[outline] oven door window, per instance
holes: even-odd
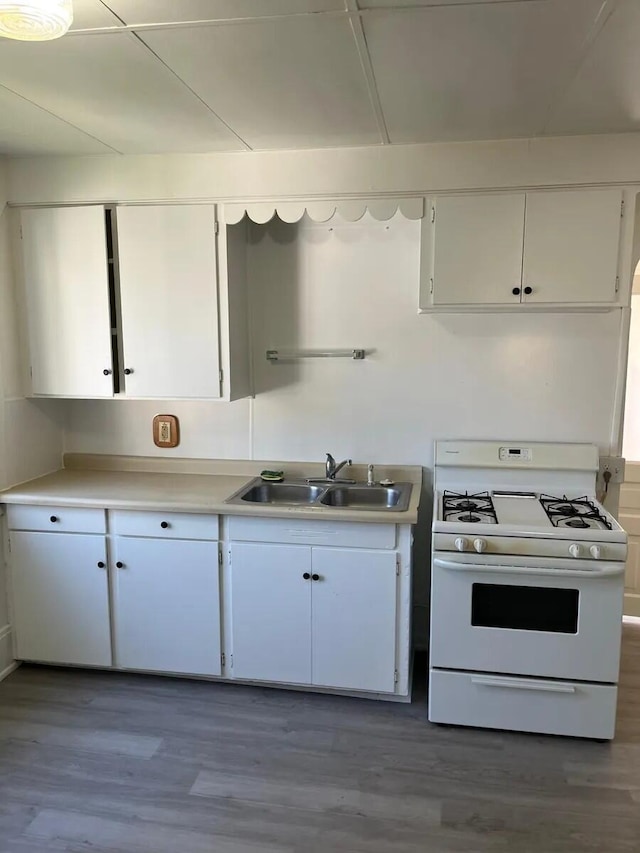
[[[579,591],[575,589],[565,589],[512,585],[472,583],[471,626],[525,630],[556,633],[576,634],[578,626]]]

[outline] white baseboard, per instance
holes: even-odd
[[[12,631],[10,625],[6,625],[0,628],[0,682],[5,678],[19,666],[19,662],[14,660],[12,645]]]
[[[631,616],[640,617],[640,595],[632,593],[625,592],[624,599],[624,609],[623,611],[626,616]]]

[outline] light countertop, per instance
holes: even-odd
[[[72,466],[21,484],[0,493],[0,503],[104,508],[109,509],[153,510],[263,517],[315,519],[401,524],[416,523],[421,486],[421,469],[415,466],[392,470],[404,475],[395,479],[414,483],[407,511],[397,512],[314,506],[296,506],[292,507],[254,504],[240,505],[225,502],[267,466],[263,463],[251,463],[254,470],[249,472],[246,462],[238,462],[237,466],[227,462],[220,466],[222,472],[215,472],[215,466],[210,462],[203,466],[208,473],[193,473],[194,461],[189,459],[184,466],[186,472],[178,470],[181,466],[174,463],[171,470],[124,470],[110,468],[106,457],[96,463],[96,457],[74,457],[68,461]],[[162,460],[136,466],[128,461],[128,468],[162,468]],[[84,468],[83,463],[91,465],[94,459],[95,468]],[[120,456],[110,461],[117,466]],[[291,468],[291,463],[280,467]]]

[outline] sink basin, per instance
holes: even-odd
[[[239,496],[242,501],[264,504],[313,504],[325,489],[321,486],[293,483],[261,482],[252,486],[244,493]]]
[[[356,509],[381,509],[401,511],[405,510],[408,506],[411,489],[410,484],[399,484],[394,486],[343,485],[331,487],[323,496],[320,502],[326,506]]]
[[[397,483],[393,486],[368,486],[363,483],[343,482],[331,480],[317,483],[303,481],[265,482],[256,478],[230,497],[226,503],[246,506],[250,504],[317,509],[326,508],[379,511],[384,512],[402,512],[408,508],[412,487],[411,483]]]

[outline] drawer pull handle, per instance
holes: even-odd
[[[471,679],[472,683],[481,686],[501,688],[525,690],[570,694],[576,693],[576,687],[572,685],[559,683],[545,682],[539,682],[532,680],[511,680],[507,679],[475,677]]]
[[[102,561],[98,561],[97,563],[97,567],[103,569],[101,568],[105,568],[105,563]]]
[[[50,521],[51,523],[55,523],[59,521],[58,517],[54,515],[50,516]]]
[[[160,525],[162,527],[160,528],[166,529],[170,526],[168,522],[164,521],[162,521]]]
[[[121,561],[117,561],[116,563],[116,567],[119,569],[121,569],[125,566],[124,565]]]
[[[320,576],[318,574],[314,573],[312,576],[312,580],[314,581],[318,581],[320,580]]]
[[[303,579],[305,580],[309,580],[311,576],[310,573],[306,572],[304,572],[303,575]]]

